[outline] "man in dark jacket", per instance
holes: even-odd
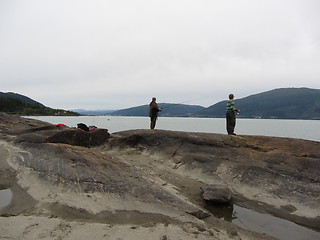
[[[160,109],[159,108],[157,102],[156,104],[156,99],[157,98],[153,97],[151,103],[149,105],[149,116],[151,121],[150,126],[151,129],[154,129],[156,124],[156,121],[158,116],[158,112],[162,110]]]
[[[227,104],[226,120],[227,130],[228,134],[231,135],[236,135],[234,132],[234,130],[236,122],[236,112],[240,112],[241,111],[235,108],[234,95],[232,94],[229,95],[229,100]]]

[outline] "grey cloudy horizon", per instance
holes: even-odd
[[[148,104],[153,96],[157,97],[158,102],[195,104],[207,107],[227,98],[229,93],[234,93],[237,99],[276,88],[297,87],[320,88],[320,14],[320,0],[227,0],[223,1],[207,0],[121,0],[117,1],[101,0],[0,0],[0,75],[2,92],[14,92],[25,95],[52,108],[75,109],[119,109]]]

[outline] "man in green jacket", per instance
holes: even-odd
[[[226,121],[228,135],[236,135],[234,132],[234,130],[236,122],[236,112],[240,112],[241,111],[235,108],[234,96],[233,94],[229,94],[229,100],[227,104]]]
[[[152,101],[149,105],[149,116],[151,121],[150,126],[151,129],[154,129],[156,124],[156,121],[158,116],[158,112],[161,111],[158,106],[156,102],[156,98],[154,97],[153,96]]]

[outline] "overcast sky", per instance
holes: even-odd
[[[151,97],[156,96],[158,102],[195,104],[207,107],[227,98],[229,93],[234,93],[237,99],[276,88],[291,87],[299,87],[320,88],[320,0],[145,0],[0,0],[0,75],[2,92],[14,92],[25,95],[53,108],[74,109],[121,109],[150,103]]]

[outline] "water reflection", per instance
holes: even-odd
[[[288,240],[286,239],[295,240],[307,239],[310,240],[316,240],[320,239],[320,232],[315,231],[286,220],[279,218],[273,216],[268,214],[264,214],[248,209],[235,205],[218,205],[208,204],[206,207],[213,215],[219,218],[233,223],[240,227],[257,232],[264,233],[271,236],[275,237],[279,239]]]
[[[13,195],[11,189],[3,189],[5,190],[0,190],[0,210],[9,205],[11,202]]]

